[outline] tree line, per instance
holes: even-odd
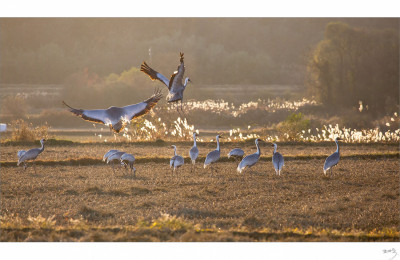
[[[339,22],[331,22],[326,27],[323,40],[318,43],[309,60],[307,84],[311,94],[328,107],[355,107],[361,102],[371,113],[392,113],[398,109],[399,95],[399,31],[391,29],[377,30],[368,30],[352,27],[345,23]]]

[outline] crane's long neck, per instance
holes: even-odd
[[[335,140],[337,148],[336,152],[339,153],[339,145],[337,140]]]
[[[219,137],[217,136],[216,140],[217,138],[217,149],[216,150],[220,151]]]
[[[184,88],[186,88],[189,78],[188,76],[185,80],[184,84]]]
[[[274,150],[273,154],[275,154],[277,149],[277,145],[275,143],[274,146]]]
[[[259,149],[259,144],[260,143],[256,142],[257,152],[256,152],[259,156],[261,154],[260,147]]]
[[[193,137],[194,141],[194,146],[196,146],[196,135],[194,133]]]
[[[177,156],[176,149],[176,147],[174,147],[174,155]]]
[[[41,144],[40,153],[44,151],[44,142],[41,142]]]

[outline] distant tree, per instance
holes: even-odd
[[[346,107],[356,106],[361,99],[372,110],[376,112],[385,112],[385,104],[393,103],[390,97],[399,97],[399,33],[394,30],[369,30],[353,28],[344,23],[338,22],[331,22],[326,26],[324,38],[317,46],[313,52],[308,65],[308,79],[307,83],[310,91],[319,101],[329,106],[336,105]]]

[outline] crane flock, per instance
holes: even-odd
[[[112,106],[107,109],[101,109],[89,110],[73,108],[63,101],[63,104],[68,107],[69,111],[87,121],[108,125],[111,131],[117,133],[121,132],[130,121],[146,114],[155,106],[162,97],[161,91],[156,89],[153,95],[146,100],[140,103],[119,107]],[[163,75],[153,69],[145,62],[142,63],[140,70],[150,77],[151,80],[158,80],[164,84],[168,89],[167,102],[176,102],[181,101],[180,109],[183,113],[182,105],[183,97],[183,93],[187,85],[191,81],[189,77],[186,77],[183,84],[182,82],[185,71],[184,58],[184,54],[180,52],[180,63],[176,71],[171,75],[169,80]],[[237,167],[237,172],[241,173],[247,168],[252,172],[252,167],[259,161],[261,154],[259,143],[264,141],[258,138],[255,141],[257,151],[244,157],[244,151],[238,147],[229,152],[228,158],[234,158],[236,162],[240,161]],[[112,165],[113,173],[115,173],[114,163],[126,168],[129,167],[135,178],[136,174],[136,169],[133,165],[135,158],[133,154],[129,154],[115,149],[111,149],[103,157],[103,161]],[[21,150],[17,152],[18,160],[17,166],[22,164],[26,171],[28,161],[31,161],[36,174],[35,164],[35,160],[44,150],[44,145],[45,139],[40,139],[41,148],[35,148],[27,151]],[[216,136],[217,148],[207,154],[204,163],[204,169],[209,167],[212,175],[214,168],[211,166],[220,160],[221,151],[219,139],[223,137],[219,134]],[[324,176],[329,170],[332,177],[332,168],[338,164],[340,158],[339,147],[339,142],[340,138],[335,138],[337,149],[333,154],[326,158],[323,168]],[[274,148],[272,159],[273,166],[277,175],[280,176],[284,163],[284,157],[277,151],[277,143],[270,143]],[[199,155],[199,150],[197,146],[196,139],[199,133],[193,132],[193,145],[189,151],[189,155],[191,162],[191,172],[195,171],[195,165]],[[180,167],[184,165],[184,158],[177,154],[177,149],[175,145],[171,145],[174,149],[174,155],[170,160],[170,167],[173,173]],[[180,115],[180,112],[177,104],[177,110]]]

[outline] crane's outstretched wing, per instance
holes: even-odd
[[[165,84],[169,89],[169,80],[164,76],[158,72],[154,70],[144,62],[143,62],[141,66],[140,72],[141,71],[145,73],[154,81],[154,80],[158,80]]]
[[[127,120],[131,120],[134,118],[136,118],[146,114],[147,113],[153,108],[162,97],[162,93],[158,88],[153,95],[148,99],[140,103],[123,107],[122,109],[123,113],[122,117],[126,118]]]
[[[93,110],[89,110],[77,109],[73,108],[67,104],[63,101],[63,104],[69,108],[69,111],[73,113],[78,116],[87,121],[105,124],[109,123],[109,121],[111,121],[107,114],[106,110],[102,109]]]
[[[185,70],[184,62],[183,53],[180,53],[180,62],[181,62],[177,69],[171,76],[168,87],[170,91],[175,93],[176,92],[181,88],[183,87],[182,83],[183,77]]]

